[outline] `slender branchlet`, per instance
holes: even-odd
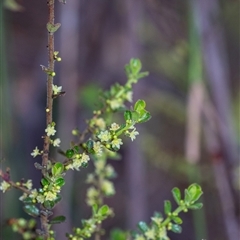
[[[47,74],[47,91],[46,112],[46,126],[48,126],[52,121],[53,103],[53,99],[52,95],[53,91],[52,89],[53,81],[53,77],[51,74]],[[54,72],[54,32],[48,32],[48,70],[52,72]],[[49,137],[45,135],[44,138],[43,152],[42,159],[42,167],[43,165],[42,172],[43,176],[45,176],[46,168],[49,159],[49,155],[50,139]],[[41,215],[41,227],[43,232],[44,238],[45,239],[49,238],[48,222],[48,218],[42,214]],[[54,16],[55,18],[54,5],[55,1],[53,0],[49,0],[47,4],[48,4],[48,8],[49,18],[48,22],[52,25],[54,25]]]

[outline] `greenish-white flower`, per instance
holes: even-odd
[[[100,133],[98,136],[99,139],[103,142],[107,142],[111,139],[111,135],[109,131],[106,130],[101,132]]]
[[[109,103],[112,110],[115,110],[121,107],[122,106],[122,102],[121,99],[113,99],[112,101],[111,99]]]
[[[37,146],[36,146],[32,153],[31,152],[31,156],[35,157],[34,158],[39,155],[41,155],[41,154]]]
[[[151,228],[147,230],[144,234],[147,238],[149,240],[154,240],[155,238],[155,232],[154,228]]]
[[[54,201],[55,200],[57,196],[55,192],[49,191],[44,193],[45,199],[47,201]]]
[[[22,184],[29,190],[31,190],[33,185],[32,182],[31,178],[30,181],[29,179],[26,183]]]
[[[27,193],[23,193],[23,195],[19,197],[19,200],[22,201],[28,197],[28,194]]]
[[[146,240],[144,236],[140,234],[137,234],[134,239],[137,240]]]
[[[38,193],[37,189],[33,189],[31,192],[31,195],[30,193],[29,197],[34,199],[37,198],[38,194]]]
[[[94,200],[99,196],[99,193],[97,189],[93,187],[90,187],[87,191],[87,201],[86,199],[87,204],[91,206],[93,204],[97,201]]]
[[[105,166],[105,170],[106,174],[107,177],[111,177],[114,176],[115,172],[113,167],[112,166],[108,164],[108,165]]]
[[[99,142],[94,142],[93,149],[96,154],[100,156],[101,154],[102,156],[102,144]]]
[[[82,163],[87,163],[90,159],[90,157],[86,154],[84,153],[83,152],[81,157]]]
[[[115,191],[113,183],[107,180],[104,180],[101,185],[101,188],[104,193],[106,196],[110,196],[115,194]]]
[[[1,189],[3,193],[7,191],[11,186],[9,183],[3,180],[1,183],[0,187],[0,191]]]
[[[61,140],[59,139],[61,138],[56,138],[53,142],[53,146],[56,147],[60,147]]]
[[[126,100],[130,102],[132,102],[133,91],[132,93],[132,91],[128,91],[126,94]]]
[[[52,85],[53,94],[56,95],[60,93],[62,89],[62,86]]]
[[[136,139],[136,136],[139,135],[139,132],[135,130],[137,129],[135,127],[132,132],[131,130],[130,134],[129,132],[129,136],[133,142],[134,139]]]
[[[55,128],[56,127],[50,124],[48,124],[47,129],[46,127],[45,131],[47,134],[47,136],[54,136],[56,132]]]
[[[110,130],[115,131],[119,129],[121,127],[116,123],[112,123],[110,129]]]
[[[99,118],[95,120],[95,125],[97,126],[102,130],[106,128],[106,124],[103,118]]]
[[[123,144],[122,139],[117,138],[111,141],[113,142],[111,142],[113,149],[115,147],[119,149],[121,147],[119,146]]]
[[[44,203],[45,199],[44,195],[40,194],[39,194],[36,199],[37,199],[38,203],[42,203],[40,204]]]

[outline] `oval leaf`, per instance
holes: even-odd
[[[106,215],[108,213],[109,209],[110,208],[106,205],[103,205],[98,211],[98,213],[102,216]]]
[[[138,227],[144,234],[148,229],[148,225],[144,222],[142,221],[138,223]]]
[[[172,220],[177,224],[182,224],[183,221],[182,220],[180,217],[174,216],[176,217],[172,217]]]
[[[180,205],[181,197],[181,193],[179,189],[179,188],[176,187],[172,189],[172,193],[175,200],[178,205]]]
[[[164,211],[167,216],[169,213],[171,213],[172,207],[171,202],[167,200],[165,200],[164,203]]]
[[[61,174],[62,173],[64,169],[64,165],[62,163],[58,162],[56,163],[55,163],[52,169],[52,172],[53,176],[56,176]]]
[[[193,210],[197,210],[202,208],[203,206],[203,204],[201,203],[197,203],[190,205],[188,208]]]
[[[181,233],[182,231],[182,227],[177,224],[172,224],[171,230],[175,233]]]
[[[65,216],[56,216],[58,217],[53,217],[55,218],[51,219],[49,223],[52,224],[58,224],[63,222],[67,219],[66,218]]]
[[[189,193],[191,197],[191,201],[195,201],[194,202],[198,200],[203,193],[200,185],[199,185],[195,183],[193,184],[191,184],[188,188],[188,193]]]
[[[45,178],[41,179],[41,183],[43,187],[44,186],[49,185],[49,181]]]
[[[64,185],[65,184],[65,180],[64,179],[60,177],[61,178],[56,179],[55,184],[60,187]]]
[[[134,110],[138,112],[140,112],[145,109],[146,105],[146,104],[144,100],[139,100],[135,103],[134,108]]]
[[[72,149],[68,149],[65,154],[68,159],[69,157],[69,159],[73,157],[74,153],[74,150]]]
[[[35,217],[39,216],[39,209],[34,205],[25,205],[23,208],[25,212],[31,216]]]
[[[132,120],[132,116],[131,111],[128,110],[124,112],[124,117],[125,121],[130,120]]]
[[[141,115],[142,116],[138,119],[138,123],[142,123],[146,122],[151,119],[151,116],[149,112],[147,111],[145,111],[145,113]]]

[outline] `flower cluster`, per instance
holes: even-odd
[[[46,135],[49,137],[54,136],[56,133],[55,124],[53,121],[50,125],[49,123],[47,127],[45,130]],[[32,151],[31,156],[35,158],[36,157],[43,154],[43,153],[42,149],[41,152],[37,146],[36,146],[34,150]],[[50,138],[50,143],[55,147],[60,147],[61,140],[59,139],[61,138],[57,138],[53,140],[50,137],[49,140]]]
[[[82,154],[77,153],[72,156],[72,162],[67,164],[65,167],[66,170],[70,169],[79,171],[79,168],[82,166],[88,165],[87,164],[90,159],[90,158],[87,154],[83,152]]]

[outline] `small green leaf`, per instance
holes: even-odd
[[[125,121],[130,120],[132,120],[132,115],[131,111],[128,110],[124,112],[124,117]]]
[[[182,227],[177,224],[172,224],[171,230],[175,233],[181,233],[182,231]]]
[[[92,208],[93,214],[96,214],[98,210],[98,205],[97,204],[93,204]]]
[[[103,205],[98,211],[98,213],[102,216],[108,215],[107,214],[109,211],[109,207],[107,205]]]
[[[131,116],[132,118],[130,119],[136,122],[139,121],[139,117],[140,117],[138,112],[134,111],[131,111]]]
[[[33,201],[33,199],[29,197],[27,197],[23,199],[23,203],[28,204],[34,204]]]
[[[186,190],[185,188],[184,193],[184,202],[188,204],[191,202],[192,198],[187,188]]]
[[[144,222],[142,221],[138,223],[138,227],[144,234],[148,229],[148,225]]]
[[[169,200],[165,200],[164,203],[164,211],[167,216],[169,213],[171,213],[172,207],[171,202]]]
[[[62,198],[61,195],[57,194],[56,199],[54,201],[55,206],[57,203],[61,201]]]
[[[58,224],[63,222],[67,219],[66,218],[65,216],[56,216],[58,217],[53,217],[55,218],[51,219],[49,223],[52,224]]]
[[[55,205],[56,204],[52,201],[45,201],[43,204],[45,208],[49,210],[53,208]]]
[[[110,235],[110,239],[113,240],[125,240],[129,238],[127,237],[128,235],[127,233],[119,229],[115,229],[111,231]]]
[[[31,216],[35,217],[39,216],[39,209],[34,205],[25,205],[23,208],[25,212]]]
[[[191,184],[188,188],[188,192],[191,197],[191,201],[195,201],[194,202],[198,200],[203,193],[200,185],[199,185],[195,183],[193,184]]]
[[[141,71],[142,66],[141,61],[138,59],[134,59],[133,57],[130,61],[130,67],[133,74],[135,74],[139,73],[140,69]]]
[[[58,177],[55,181],[55,184],[60,187],[64,185],[65,184],[65,180],[61,177],[59,179]]]
[[[76,146],[73,147],[74,152],[77,153],[79,152],[80,148],[80,147],[76,145]]]
[[[47,28],[48,32],[53,33],[57,31],[61,25],[60,23],[53,24],[49,22],[47,24]]]
[[[49,185],[49,181],[45,178],[42,178],[41,181],[42,186],[44,186]]]
[[[202,208],[203,206],[203,204],[201,203],[197,203],[190,205],[188,208],[193,210],[197,210]]]
[[[181,197],[181,193],[179,189],[179,188],[176,187],[172,189],[172,193],[175,200],[178,205],[180,205]]]
[[[52,172],[53,176],[57,176],[61,174],[64,170],[64,165],[62,163],[58,162],[56,163],[55,163],[52,169]]]
[[[86,146],[88,153],[93,153],[94,152],[93,148],[94,144],[94,141],[90,139],[89,139],[86,144]]]
[[[81,165],[81,167],[86,168],[88,167],[88,162],[83,162]]]
[[[143,113],[139,119],[138,118],[138,123],[142,123],[147,121],[150,120],[151,116],[149,112],[145,110],[144,115]]]
[[[142,72],[138,74],[137,77],[138,79],[143,78],[149,75],[149,72]]]
[[[182,224],[183,221],[182,220],[180,217],[175,216],[175,217],[170,218],[177,224]]]
[[[74,153],[74,150],[72,149],[68,149],[65,154],[68,159],[69,157],[69,159],[73,157]]]
[[[134,110],[138,112],[139,113],[142,111],[140,110],[144,110],[146,106],[146,104],[144,100],[139,100],[135,103],[134,108]]]

